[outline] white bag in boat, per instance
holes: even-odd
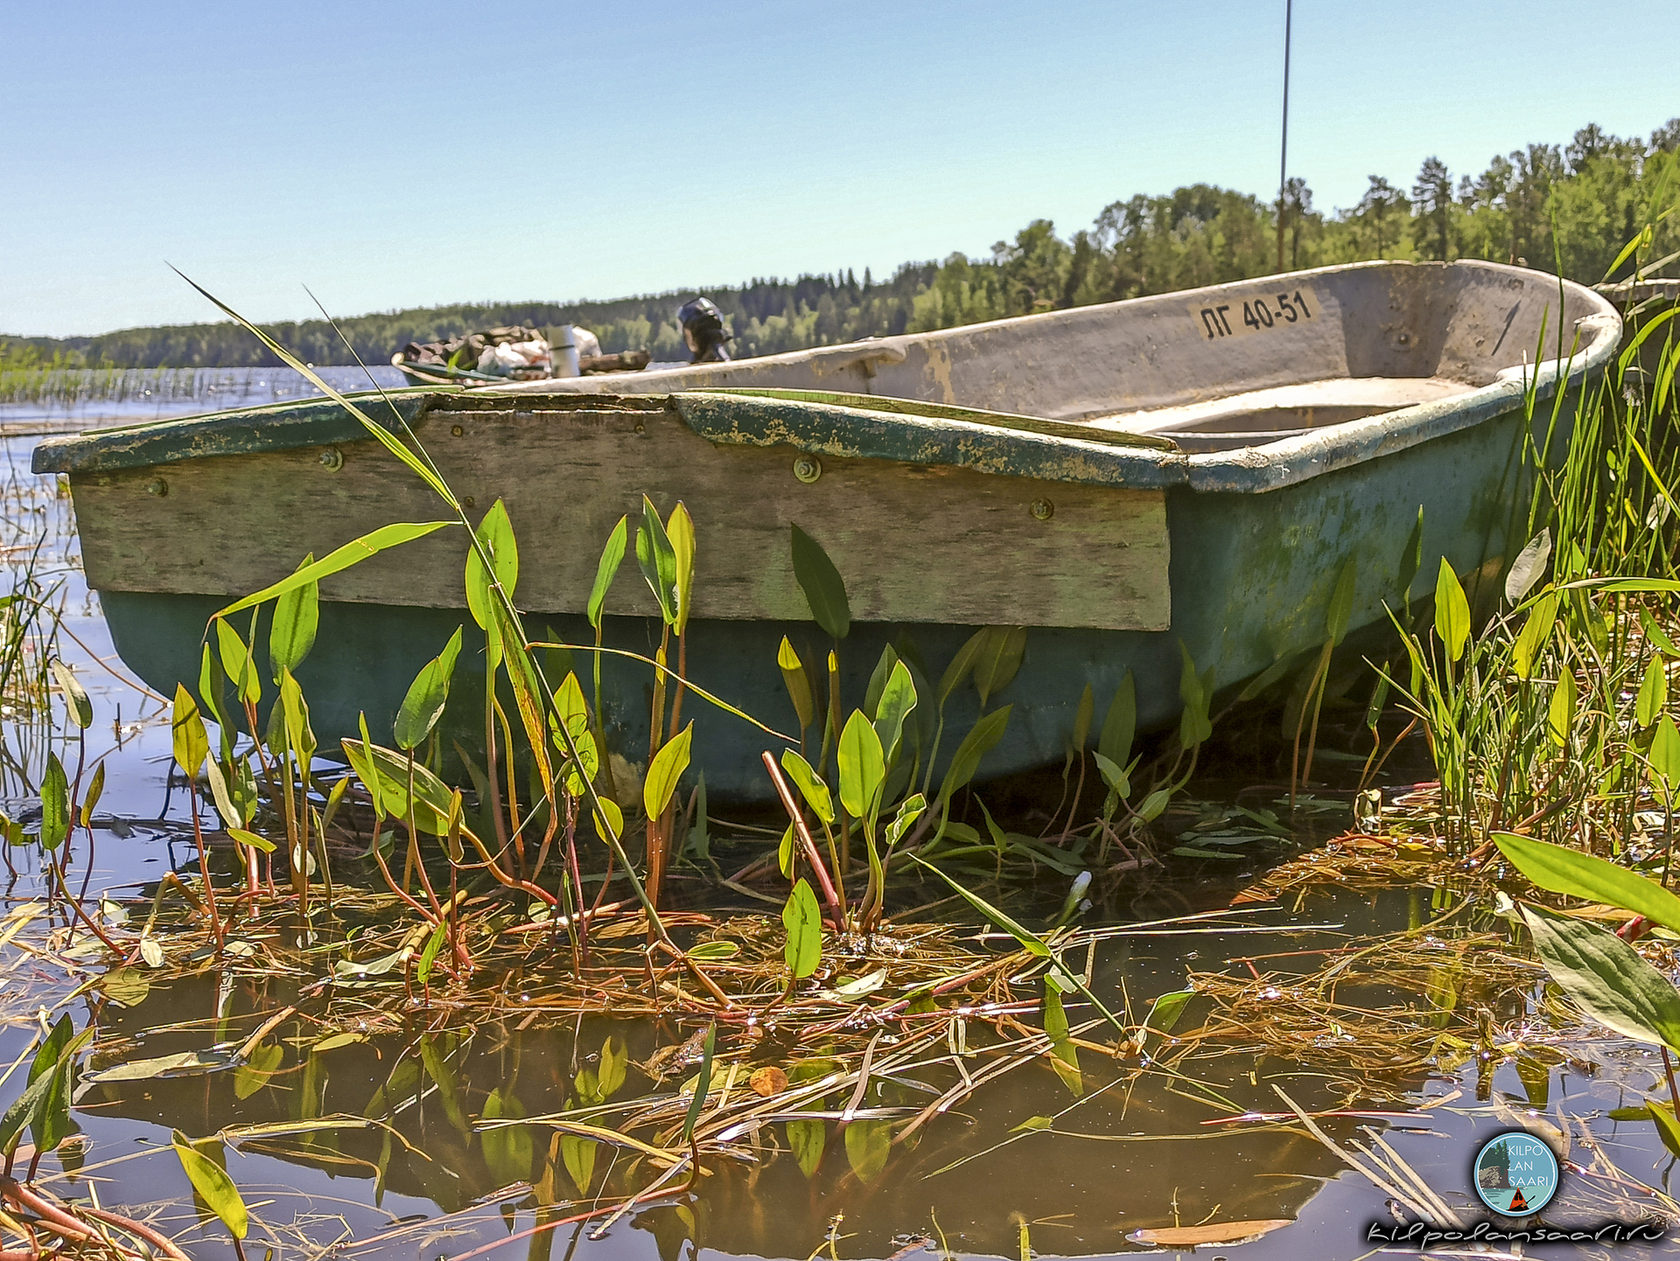
[[[504,343],[487,348],[479,360],[477,367],[480,372],[496,375],[510,375],[517,371],[533,368],[547,369],[550,361],[548,343],[539,339],[518,343]]]

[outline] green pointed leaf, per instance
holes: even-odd
[[[36,1050],[26,1081],[33,1083],[56,1069],[61,1059],[70,1045],[75,1035],[73,1022],[69,1014],[60,1017]]]
[[[277,847],[275,842],[258,834],[242,828],[232,827],[227,829],[230,837],[240,844],[247,845],[263,853],[273,853]]]
[[[677,736],[662,746],[650,763],[644,783],[644,804],[648,819],[658,819],[675,793],[681,777],[689,764],[693,725],[691,720]]]
[[[1082,1092],[1082,1077],[1078,1060],[1077,1048],[1072,1042],[1060,988],[1048,973],[1044,979],[1044,988],[1042,1006],[1042,1021],[1044,1030],[1051,1043],[1051,1065],[1066,1086],[1077,1095]]]
[[[1560,748],[1565,747],[1573,727],[1577,700],[1577,686],[1573,672],[1566,666],[1560,671],[1560,676],[1552,691],[1548,707],[1548,732],[1553,742]]]
[[[692,1140],[695,1128],[702,1111],[711,1086],[717,1028],[715,1022],[708,1026],[702,1049],[702,1056],[693,1096],[682,1127],[683,1140],[685,1144]]]
[[[242,1101],[258,1093],[269,1081],[280,1067],[284,1058],[284,1049],[279,1043],[265,1043],[252,1051],[246,1062],[235,1069],[233,1084],[236,1098]]]
[[[172,1145],[185,1172],[199,1196],[217,1216],[235,1239],[244,1240],[248,1230],[248,1212],[238,1188],[221,1165],[199,1149],[177,1129],[173,1134]]]
[[[438,530],[459,524],[453,520],[418,523],[398,523],[381,527],[336,549],[321,560],[305,565],[293,574],[218,611],[215,618],[225,618],[349,568],[385,550],[428,535]],[[230,677],[237,677],[230,668]]]
[[[86,827],[90,825],[95,810],[102,796],[106,778],[106,762],[102,759],[95,765],[91,780],[80,805],[79,820],[81,826]]]
[[[41,843],[48,852],[56,850],[67,838],[71,823],[71,808],[68,779],[56,752],[49,751],[41,783]]]
[[[890,1121],[883,1119],[853,1120],[844,1130],[844,1144],[849,1164],[854,1174],[864,1183],[871,1182],[881,1173],[889,1157],[892,1140],[892,1126]]]
[[[60,659],[54,658],[50,664],[50,668],[65,703],[67,714],[77,727],[85,730],[91,725],[93,713],[91,700],[72,670]]]
[[[778,651],[778,664],[799,722],[801,732],[810,727],[815,720],[816,712],[815,698],[809,673],[789,639],[783,636]]]
[[[1435,628],[1449,659],[1455,663],[1463,654],[1470,633],[1470,612],[1464,591],[1450,564],[1442,557],[1436,587]]]
[[[1099,752],[1095,752],[1092,756],[1106,785],[1122,800],[1129,798],[1131,791],[1129,779],[1124,769]]]
[[[1548,591],[1538,599],[1530,610],[1513,645],[1512,654],[1513,669],[1518,678],[1526,680],[1532,678],[1541,653],[1550,637],[1555,622],[1559,596],[1555,591]]]
[[[942,712],[949,698],[964,679],[971,675],[987,637],[987,630],[983,628],[972,635],[957,652],[942,674],[936,691],[937,709]]]
[[[224,672],[235,687],[241,702],[259,703],[262,695],[260,679],[251,650],[239,633],[226,619],[218,617],[214,622],[218,653]]]
[[[1143,1023],[1146,1027],[1163,1034],[1170,1033],[1174,1028],[1195,992],[1191,990],[1182,990],[1164,994],[1155,999]]]
[[[46,1090],[39,1098],[29,1120],[31,1139],[38,1152],[52,1152],[78,1128],[70,1115],[70,1100],[72,1092],[72,1077],[75,1070],[74,1055],[63,1054],[53,1069],[39,1080],[46,1084]]]
[[[870,817],[879,805],[879,796],[885,776],[884,754],[881,739],[862,711],[853,711],[842,732],[838,758],[841,802],[853,818],[864,819]]]
[[[957,791],[972,781],[985,754],[1000,742],[1005,732],[1012,705],[1006,705],[981,717],[959,745],[953,754],[939,792],[939,801],[948,803]]]
[[[795,525],[791,529],[792,562],[795,576],[806,598],[814,619],[822,629],[836,639],[844,639],[850,630],[851,616],[844,581],[826,552],[816,540]]]
[[[1647,608],[1641,605],[1639,609],[1639,614],[1642,630],[1646,639],[1661,652],[1672,659],[1680,659],[1680,647],[1664,631]]]
[[[1097,713],[1097,696],[1090,688],[1090,683],[1085,683],[1085,691],[1079,693],[1079,706],[1074,711],[1074,737],[1068,746],[1068,751],[1078,755],[1090,741],[1090,722]]]
[[[1494,844],[1534,887],[1623,909],[1680,933],[1680,897],[1637,872],[1575,849],[1504,831],[1494,834]]]
[[[350,764],[374,798],[380,812],[386,818],[405,820],[409,815],[407,786],[410,769],[409,759],[404,754],[359,740],[344,739],[341,743]],[[423,765],[416,763],[413,767],[415,824],[420,830],[435,836],[448,835],[454,793],[440,779]]]
[[[210,788],[212,800],[225,828],[231,829],[243,827],[247,822],[234,798],[223,769],[214,759],[208,759],[204,765],[206,778]]]
[[[1644,1114],[1654,1122],[1659,1135],[1666,1148],[1674,1155],[1680,1156],[1680,1122],[1677,1122],[1673,1103],[1669,1101],[1650,1100]]]
[[[924,870],[936,876],[984,917],[1014,938],[1021,947],[1036,958],[1053,960],[1054,954],[1043,940],[1002,911],[947,875],[944,871],[923,859],[913,851],[906,851],[906,856]]]
[[[201,645],[200,668],[198,682],[198,698],[202,703],[208,719],[216,723],[221,733],[221,746],[224,758],[232,757],[232,741],[225,709],[224,674],[208,642]]]
[[[785,1123],[785,1130],[790,1148],[803,1175],[808,1179],[813,1177],[821,1161],[826,1144],[826,1124],[820,1119],[806,1120],[790,1120]]]
[[[1330,644],[1339,645],[1344,637],[1351,617],[1356,591],[1357,567],[1355,558],[1350,557],[1342,567],[1328,605],[1326,623],[1327,634]]]
[[[600,557],[587,608],[588,619],[592,627],[599,629],[609,588],[617,574],[626,551],[628,535],[628,515],[620,517],[611,533]]]
[[[525,1126],[495,1126],[480,1130],[481,1145],[487,1167],[499,1186],[524,1181],[531,1177],[534,1154],[534,1145],[531,1130]],[[498,1086],[486,1097],[482,1114],[484,1120],[520,1120],[526,1115],[525,1110],[512,1090]]]
[[[447,702],[451,681],[463,640],[463,628],[457,627],[441,653],[423,666],[410,686],[402,702],[394,723],[395,744],[402,750],[416,749],[427,737],[441,717]]]
[[[830,791],[827,785],[796,750],[785,749],[781,757],[781,764],[789,777],[799,789],[805,801],[824,824],[832,824],[835,819]]]
[[[581,1195],[587,1196],[590,1190],[600,1144],[598,1140],[588,1138],[575,1134],[563,1134],[561,1138],[561,1156],[568,1174]]]
[[[1635,717],[1638,727],[1649,727],[1663,715],[1666,710],[1668,691],[1664,658],[1659,654],[1653,656],[1647,667],[1636,700]]]
[[[674,562],[674,600],[677,612],[672,628],[680,636],[685,632],[693,597],[694,569],[696,550],[695,530],[692,516],[680,500],[670,514],[665,528],[672,549]]]
[[[1146,796],[1137,811],[1138,818],[1145,823],[1152,822],[1163,813],[1171,798],[1171,790],[1167,788],[1160,788],[1153,791]]]
[[[982,707],[987,704],[991,696],[1003,690],[1016,677],[1024,658],[1027,634],[1025,627],[1009,627],[996,626],[986,628],[973,665],[972,674]]]
[[[886,830],[886,840],[889,851],[896,846],[927,808],[926,798],[920,793],[915,793],[900,803],[893,819]]]
[[[1098,752],[1118,767],[1128,764],[1136,726],[1136,704],[1135,681],[1129,669],[1118,686],[1107,710],[1098,741]]]
[[[1184,706],[1180,723],[1180,742],[1186,748],[1195,748],[1212,736],[1212,726],[1209,714],[1212,699],[1210,690],[1196,670],[1195,664],[1187,646],[1180,640],[1181,661],[1180,696]]]
[[[778,870],[784,879],[792,879],[794,868],[795,846],[795,826],[790,822],[784,830],[778,846]]]
[[[609,1036],[604,1042],[598,1062],[597,1077],[597,1088],[600,1102],[608,1101],[621,1089],[626,1079],[629,1061],[627,1049],[623,1041]]]
[[[280,702],[279,707],[283,716],[285,737],[288,747],[297,753],[306,768],[317,746],[310,723],[308,706],[300,686],[288,670],[283,670],[279,680]],[[208,755],[208,743],[204,751]]]
[[[577,763],[568,763],[566,789],[572,796],[580,798],[585,795],[585,780],[593,782],[600,769],[600,755],[589,721],[587,706],[580,683],[574,673],[568,673],[555,693],[555,712],[570,737],[577,754]],[[556,749],[564,754],[567,745],[556,730],[552,733]],[[556,717],[551,714],[551,725]]]
[[[296,671],[312,648],[318,632],[319,608],[319,583],[308,580],[280,594],[276,599],[270,627],[270,657],[276,683],[282,670]],[[314,559],[310,554],[299,567],[300,571],[312,564]]]
[[[800,980],[812,974],[820,961],[822,940],[821,913],[817,899],[808,882],[802,877],[795,885],[781,913],[786,933],[784,952],[785,963],[793,979]]]
[[[1556,983],[1590,1018],[1629,1038],[1680,1050],[1680,991],[1661,973],[1613,933],[1586,921],[1527,905],[1521,909],[1539,955]]]
[[[1663,801],[1672,809],[1676,789],[1680,787],[1680,733],[1671,717],[1665,715],[1660,721],[1654,734],[1648,756],[1652,772],[1661,780]]]
[[[679,614],[677,590],[677,557],[663,522],[649,498],[644,494],[642,514],[636,537],[636,557],[644,578],[655,597],[667,626],[675,626]]]
[[[474,531],[476,539],[490,557],[490,568],[486,569],[477,548],[469,547],[465,568],[465,596],[469,611],[477,625],[486,632],[488,662],[493,670],[502,660],[502,620],[496,614],[500,606],[492,588],[492,580],[501,587],[510,602],[513,598],[518,576],[517,542],[503,501],[498,499],[486,513]]]
[[[175,694],[171,727],[174,759],[184,775],[190,780],[195,780],[209,753],[208,737],[196,704],[184,686],[178,683]]]

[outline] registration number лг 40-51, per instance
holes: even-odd
[[[1243,301],[1204,306],[1193,309],[1205,339],[1213,340],[1297,324],[1314,318],[1314,311],[1303,291],[1297,290],[1247,299]]]

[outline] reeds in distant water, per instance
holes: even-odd
[[[94,402],[130,402],[148,398],[160,400],[192,398],[202,393],[205,370],[189,368],[79,368],[48,366],[0,366],[0,404],[37,404],[47,409],[70,411]]]

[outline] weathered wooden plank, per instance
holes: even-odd
[[[427,413],[416,430],[448,481],[480,513],[503,497],[522,545],[518,603],[537,612],[581,611],[587,601],[600,548],[620,514],[637,512],[644,488],[664,513],[680,498],[695,516],[698,550],[695,616],[724,619],[805,619],[809,614],[790,567],[789,526],[796,523],[823,544],[846,579],[855,619],[1161,630],[1170,623],[1164,494],[978,473],[955,468],[803,455],[787,447],[716,446],[695,434],[670,409],[531,411],[483,408],[481,403]],[[146,468],[76,474],[72,479],[89,582],[94,588],[238,595],[291,571],[307,551],[318,556],[387,522],[446,516],[442,504],[378,445],[365,441],[330,447],[222,456]],[[436,607],[460,607],[465,543],[457,531],[445,531],[328,580],[329,599]],[[654,605],[631,559],[608,600],[612,611],[651,614]]]

